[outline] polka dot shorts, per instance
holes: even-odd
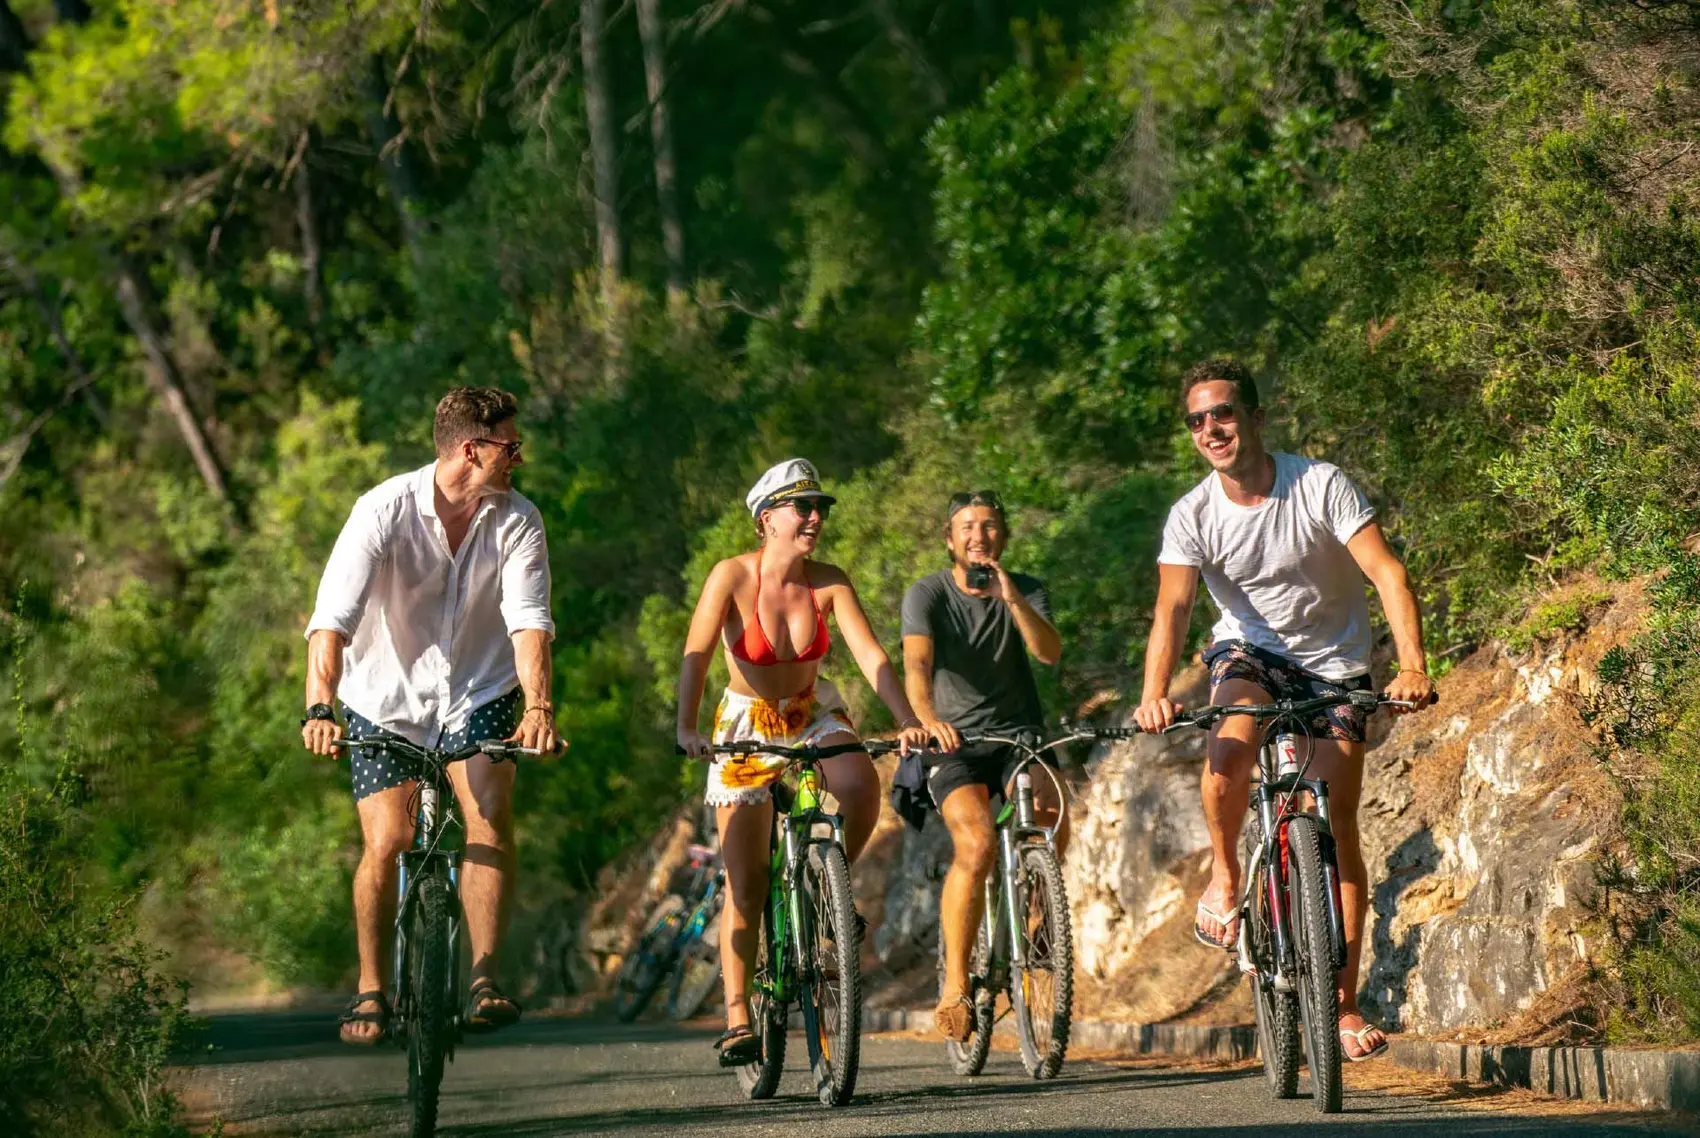
[[[515,733],[523,711],[523,690],[517,687],[510,692],[475,709],[462,729],[454,732],[442,732],[436,744],[437,749],[453,750],[481,740],[504,739]],[[352,753],[351,763],[354,798],[357,802],[367,796],[408,782],[415,777],[414,761],[396,753],[382,754],[359,750]],[[342,709],[347,728],[347,736],[352,739],[398,737],[381,728],[344,704]]]

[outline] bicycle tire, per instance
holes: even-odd
[[[436,1132],[441,1080],[455,1009],[450,1006],[452,982],[449,937],[451,895],[446,879],[430,873],[419,879],[414,903],[412,929],[408,941],[412,1012],[408,1027],[410,1130],[411,1138],[428,1138]]]
[[[1273,976],[1275,968],[1273,940],[1267,905],[1267,867],[1261,867],[1255,885],[1257,899],[1252,904],[1247,932],[1250,937],[1250,953],[1259,973],[1250,977],[1260,1053],[1268,1085],[1275,1099],[1297,1098],[1299,1069],[1302,1057],[1301,1022],[1298,995],[1294,992],[1280,992],[1265,984],[1265,978]]]
[[[993,1031],[996,993],[987,982],[990,956],[986,935],[987,921],[984,917],[976,930],[975,948],[970,961],[970,985],[974,1006],[973,1032],[967,1042],[946,1039],[947,1054],[955,1074],[972,1077],[982,1072],[989,1053]],[[944,938],[941,926],[937,942],[937,971],[940,997],[942,1001],[946,971]],[[992,920],[996,920],[996,913],[990,915]]]
[[[861,1017],[860,938],[850,886],[849,866],[843,849],[834,842],[817,842],[810,847],[803,866],[803,901],[806,917],[805,932],[810,964],[799,991],[811,1070],[821,1104],[841,1107],[852,1100],[858,1071]]]
[[[670,981],[667,1008],[669,1015],[676,1021],[687,1020],[697,1014],[721,979],[721,966],[718,948],[719,918],[717,914],[704,928],[702,934],[678,956]]]
[[[759,933],[750,997],[751,1024],[761,1044],[760,1056],[757,1061],[736,1068],[737,1079],[748,1099],[763,1100],[773,1097],[783,1072],[788,1024],[788,1009],[785,1003],[773,1000],[768,995],[785,965],[770,952],[771,939],[770,932],[775,917],[771,904],[764,911]]]
[[[670,894],[660,902],[647,930],[623,961],[615,983],[615,1015],[622,1022],[631,1023],[645,1010],[656,991],[668,976],[673,963],[672,947],[676,937],[683,900],[676,895]]]
[[[1321,1113],[1338,1113],[1342,1108],[1341,1049],[1338,1034],[1339,1012],[1335,970],[1332,965],[1332,941],[1316,820],[1302,815],[1288,822],[1289,868],[1289,911],[1294,931],[1298,991],[1304,1026],[1304,1039],[1315,1105]]]
[[[1021,879],[1014,887],[1020,890],[1017,910],[1023,917],[1027,966],[1017,968],[1012,959],[1009,990],[1023,1065],[1034,1079],[1055,1078],[1065,1058],[1071,1023],[1072,977],[1072,953],[1070,921],[1061,871],[1054,850],[1045,845],[1028,845],[1020,852]]]

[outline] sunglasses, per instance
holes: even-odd
[[[1201,411],[1187,413],[1183,418],[1189,431],[1196,433],[1202,430],[1208,418],[1214,418],[1217,423],[1225,424],[1234,423],[1237,418],[1237,411],[1234,404],[1225,402]]]
[[[949,514],[953,516],[957,512],[970,506],[983,506],[995,509],[1001,514],[1004,508],[997,493],[991,490],[957,492],[949,499]]]
[[[480,444],[496,446],[502,448],[510,461],[519,456],[524,440],[517,440],[510,442],[486,438],[476,438],[470,441]]]
[[[818,512],[823,521],[828,518],[831,508],[831,504],[812,498],[793,498],[784,503],[794,509],[800,518],[805,520]]]

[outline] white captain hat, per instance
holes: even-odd
[[[807,497],[815,498],[829,505],[835,503],[836,499],[822,490],[818,472],[812,463],[802,458],[791,458],[775,464],[764,473],[746,495],[746,503],[753,517],[759,516],[762,510],[770,508],[792,498]]]

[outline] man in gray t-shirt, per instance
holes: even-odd
[[[1426,671],[1419,609],[1402,564],[1389,547],[1366,498],[1343,472],[1330,464],[1264,449],[1264,416],[1251,375],[1235,361],[1219,359],[1196,364],[1183,382],[1184,420],[1211,473],[1171,509],[1158,559],[1158,598],[1148,646],[1142,701],[1134,716],[1143,730],[1159,731],[1182,709],[1167,697],[1201,576],[1221,615],[1204,659],[1211,669],[1212,704],[1246,704],[1307,699],[1372,686],[1366,578],[1377,590],[1397,647],[1400,669],[1385,687],[1388,697],[1426,705],[1434,690]],[[1347,942],[1347,960],[1337,975],[1342,1051],[1353,1062],[1384,1053],[1388,1039],[1358,1012],[1356,983],[1368,892],[1357,822],[1364,751],[1364,714],[1338,707],[1311,720],[1314,745],[1308,773],[1328,783]],[[1241,932],[1239,835],[1248,807],[1250,776],[1257,754],[1257,727],[1246,717],[1229,717],[1212,731],[1202,785],[1204,812],[1212,843],[1212,879],[1197,907],[1194,936],[1204,944],[1233,950]]]
[[[915,712],[945,754],[912,757],[911,766],[899,771],[894,794],[924,793],[936,806],[953,839],[953,859],[940,896],[940,925],[945,947],[946,977],[934,1020],[945,1037],[964,1042],[971,1033],[974,1012],[969,998],[968,959],[983,903],[983,887],[997,852],[990,799],[1006,794],[1016,758],[1006,746],[962,743],[960,732],[1002,732],[1042,726],[1042,713],[1028,655],[1053,665],[1060,656],[1061,639],[1051,621],[1047,594],[1038,579],[1005,571],[1000,562],[1010,534],[1000,500],[991,490],[957,494],[950,500],[945,538],[952,565],[912,585],[902,603],[902,625],[906,691]],[[1056,791],[1047,778],[1035,778],[1035,815],[1042,825],[1052,825],[1061,811]],[[1056,835],[1059,854],[1067,842],[1066,826]]]

